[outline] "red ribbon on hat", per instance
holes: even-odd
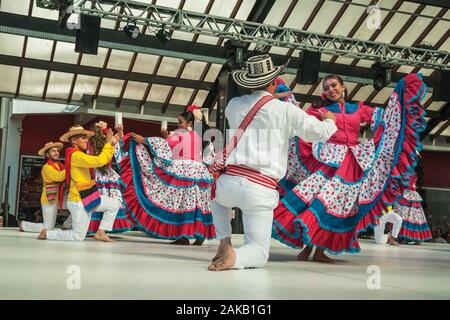
[[[200,107],[196,105],[191,105],[187,107],[187,111],[192,113],[195,109],[196,110],[200,109]]]
[[[106,136],[108,132],[108,128],[103,128],[102,131],[102,133]]]

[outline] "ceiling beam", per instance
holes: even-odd
[[[450,9],[450,1],[446,0],[408,0],[406,1],[410,2],[427,5],[439,7]]]
[[[116,79],[140,82],[157,84],[170,86],[173,85],[180,87],[211,91],[213,83],[188,79],[179,79],[172,77],[163,76],[109,69],[104,69],[99,67],[95,67],[57,62],[52,62],[38,59],[15,57],[17,56],[0,55],[0,64],[23,67],[46,70],[83,75]]]
[[[176,58],[216,63],[221,65],[226,62],[226,48],[215,45],[200,43],[193,43],[188,41],[173,39],[164,45],[154,36],[146,35],[142,35],[136,39],[132,39],[126,36],[124,32],[102,28],[100,32],[100,40],[99,45],[106,48],[118,49],[150,54],[168,56]],[[56,21],[45,19],[0,12],[0,31],[12,34],[26,35],[41,38],[75,43],[75,32],[72,30],[64,30],[59,28]],[[376,74],[373,69],[362,67],[333,63],[322,61],[320,68],[321,74],[336,74],[341,76],[347,81],[368,84],[372,84]],[[296,75],[299,64],[299,58],[293,56],[285,72]],[[280,64],[286,62],[286,56],[281,55],[271,54],[275,64]],[[396,72],[393,75],[393,85],[407,74]],[[432,80],[428,77],[424,77],[424,81],[429,87],[433,86]]]
[[[424,139],[427,135],[431,133],[431,131],[443,121],[450,119],[450,103],[446,103],[441,109],[440,114],[438,117],[434,118],[429,121],[428,122],[426,129],[421,133],[421,139]]]

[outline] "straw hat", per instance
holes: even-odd
[[[236,70],[231,73],[232,78],[237,85],[244,88],[249,89],[255,89],[263,87],[269,84],[277,78],[283,71],[289,62],[289,60],[284,64],[280,66],[274,66],[273,62],[271,57],[267,54],[250,57],[246,62],[246,70]]]
[[[69,142],[69,140],[72,136],[79,135],[86,135],[89,137],[93,136],[95,134],[93,131],[85,130],[82,126],[78,125],[71,127],[68,132],[67,132],[60,137],[60,141],[65,142]]]
[[[63,144],[59,142],[53,143],[54,142],[49,142],[45,144],[43,148],[42,148],[38,151],[38,155],[43,156],[45,156],[45,153],[49,150],[53,148],[58,148],[58,150],[62,150],[63,146]]]

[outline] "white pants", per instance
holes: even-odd
[[[242,177],[223,175],[217,180],[216,198],[210,203],[218,241],[231,236],[232,230],[230,222],[231,218],[231,207],[237,207],[242,209],[244,230],[244,245],[238,248],[234,249],[236,256],[236,262],[233,268],[238,269],[257,267],[263,267],[266,263],[269,257],[273,217],[273,209],[277,206],[279,199],[278,192],[254,183]]]
[[[72,230],[56,231],[47,231],[47,239],[51,240],[72,241],[83,241],[86,236],[88,230],[91,217],[91,213],[86,212],[82,203],[83,202],[74,202],[68,201],[67,206],[72,217]],[[102,196],[100,205],[95,211],[104,213],[99,229],[107,231],[111,231],[118,211],[121,205],[113,198]]]
[[[35,223],[24,221],[22,223],[22,228],[25,232],[29,232],[40,233],[43,229],[52,230],[55,226],[56,221],[57,217],[58,208],[58,204],[57,202],[53,204],[42,204],[43,223]]]
[[[390,212],[388,213],[383,215],[379,220],[379,224],[375,227],[374,231],[375,241],[378,244],[386,244],[387,242],[387,235],[384,234],[385,227],[386,223],[390,222],[391,223],[393,224],[392,235],[394,238],[397,238],[402,226],[402,220],[401,216],[394,212]]]

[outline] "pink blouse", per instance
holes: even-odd
[[[375,108],[368,106],[361,102],[358,103],[348,103],[342,104],[334,103],[328,106],[317,108],[309,107],[306,112],[311,115],[315,116],[319,119],[321,119],[320,112],[324,113],[331,111],[336,118],[336,124],[338,131],[327,141],[331,143],[353,146],[359,143],[358,139],[361,123],[371,123],[373,113]]]
[[[167,138],[168,143],[172,151],[173,159],[178,159],[193,160],[201,162],[202,160],[202,139],[200,135],[196,132],[194,130],[190,131],[182,129],[177,129],[174,133]]]

